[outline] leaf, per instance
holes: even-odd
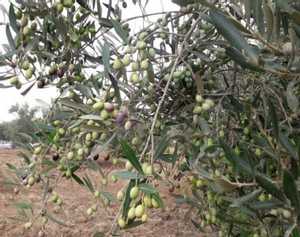
[[[273,31],[274,21],[274,17],[271,2],[268,0],[264,0],[263,3],[263,9],[266,22],[266,27],[267,39],[269,40],[271,38]]]
[[[64,223],[64,222],[60,220],[48,213],[46,213],[45,216],[50,220],[60,225],[67,227],[68,227],[70,226]]]
[[[12,35],[10,29],[9,25],[6,25],[6,34],[9,44],[11,48],[12,49],[16,49],[16,46]]]
[[[103,18],[102,17],[102,9],[100,0],[97,0],[97,14],[99,19]]]
[[[274,106],[272,101],[267,97],[267,101],[269,109],[269,113],[270,119],[272,123],[273,130],[274,136],[275,136],[277,140],[279,136],[279,130],[277,114]]]
[[[290,200],[292,205],[296,210],[299,215],[300,212],[300,203],[299,192],[298,192],[296,184],[292,175],[289,171],[285,170],[283,176],[283,189],[285,194],[289,200]]]
[[[28,209],[32,210],[32,205],[30,203],[24,202],[19,202],[17,203],[16,203],[13,205],[17,208],[22,209]]]
[[[92,235],[94,236],[92,237],[105,237],[105,234],[102,232],[98,232],[98,231]]]
[[[159,193],[158,192],[156,193],[152,193],[151,197],[155,200],[156,200],[159,205],[159,207],[163,208],[164,206],[163,200],[161,199]]]
[[[239,65],[244,68],[249,69],[255,71],[262,72],[263,70],[263,69],[248,62],[246,57],[239,51],[236,49],[232,47],[228,47],[227,49],[226,47],[226,54]]]
[[[127,44],[129,43],[128,38],[128,34],[123,28],[119,21],[117,21],[112,19],[111,21],[115,30],[118,35],[123,41],[126,45]]]
[[[91,11],[91,10],[86,0],[76,0],[78,4],[82,6],[84,8],[89,11]]]
[[[13,165],[9,163],[6,163],[7,167],[12,170],[15,171],[17,171],[17,168]]]
[[[264,18],[263,13],[262,0],[251,0],[253,1],[252,5],[254,14],[254,16],[258,30],[263,36],[264,32]]]
[[[255,177],[257,183],[269,193],[274,197],[276,197],[278,200],[285,201],[286,199],[284,195],[280,189],[268,178],[262,174],[257,174]]]
[[[149,195],[156,194],[159,192],[150,184],[145,183],[141,183],[140,185],[139,183],[139,189],[144,193]]]
[[[127,142],[123,140],[124,141],[120,141],[120,142],[122,149],[123,154],[127,160],[131,161],[130,162],[133,166],[139,173],[144,174],[144,173],[141,166],[140,162],[139,162],[137,157],[133,149],[129,146]]]
[[[257,197],[262,191],[261,189],[257,189],[252,192],[248,193],[248,194],[238,198],[234,199],[232,204],[229,206],[234,207],[240,207],[249,202],[256,199]]]
[[[110,72],[110,49],[108,43],[105,41],[104,45],[102,47],[102,56],[104,67],[107,72]]]
[[[122,211],[122,215],[125,219],[127,216],[127,215],[130,205],[131,200],[130,195],[130,190],[131,190],[133,186],[135,186],[136,181],[134,180],[130,180],[130,181],[127,187],[124,200],[123,202]]]
[[[35,84],[35,82],[34,82],[24,90],[21,94],[23,96],[24,96],[32,89]]]
[[[98,115],[88,114],[90,115],[84,115],[80,116],[80,119],[87,120],[92,120],[103,121],[103,119]]]
[[[143,177],[144,176],[139,175],[138,173],[134,173],[129,171],[115,171],[117,172],[113,172],[113,176],[114,175],[119,178],[122,179],[139,179]]]
[[[87,188],[88,188],[91,193],[94,193],[95,190],[93,186],[92,182],[86,174],[83,178],[84,183]]]
[[[71,177],[79,184],[83,186],[85,185],[85,184],[80,177],[73,173],[72,173]]]
[[[297,149],[295,145],[291,143],[287,135],[286,135],[282,133],[280,133],[279,136],[279,140],[281,145],[288,151],[291,156],[292,157],[296,160],[298,160],[298,158]]]
[[[248,60],[251,64],[258,65],[258,55],[255,50],[251,47],[241,34],[239,30],[228,20],[224,14],[219,11],[215,9],[211,9],[210,12],[210,16],[214,24],[220,33],[233,47],[237,49],[241,52],[245,52],[245,53],[249,58],[251,60]]]
[[[255,175],[249,163],[237,156],[235,153],[225,142],[221,141],[220,140],[220,144],[223,149],[224,150],[226,159],[238,170],[236,171],[242,172],[242,171],[251,176]]]
[[[19,31],[18,27],[15,13],[13,4],[10,4],[9,11],[9,19],[10,25],[15,32],[15,33],[19,33]]]
[[[287,103],[289,107],[293,112],[297,112],[299,108],[299,100],[295,94],[294,87],[295,89],[295,83],[296,85],[297,81],[293,81],[288,84],[286,92],[286,97]]]

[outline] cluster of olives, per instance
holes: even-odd
[[[159,208],[160,206],[159,202],[154,198],[156,197],[151,197],[151,195],[142,193],[139,188],[138,186],[131,187],[130,194],[131,203],[130,201],[130,207],[127,213],[127,219],[121,216],[118,219],[118,224],[120,228],[125,228],[128,222],[129,221],[135,219],[139,219],[143,222],[147,222],[148,216],[145,210],[152,208]],[[119,191],[117,194],[117,200],[122,201],[124,197],[124,195],[123,191]]]
[[[196,100],[196,104],[193,110],[193,113],[197,115],[202,113],[203,112],[207,111],[214,107],[214,101],[210,99],[203,99],[203,97],[202,96],[198,94],[195,99]]]

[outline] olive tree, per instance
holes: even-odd
[[[147,14],[147,4],[155,4],[155,1],[131,1],[141,7],[141,19],[145,23],[143,29],[136,33],[131,30],[129,22],[140,18],[122,19],[122,10],[127,7],[126,1],[111,1],[107,4],[101,1],[91,0],[33,1],[18,0],[10,5],[9,14],[10,21],[6,29],[9,44],[6,54],[1,56],[1,65],[11,68],[2,78],[26,94],[34,87],[56,86],[61,91],[45,121],[44,132],[34,137],[40,144],[35,147],[27,146],[31,154],[28,158],[28,173],[22,184],[30,186],[41,180],[46,183],[52,182],[48,171],[60,172],[63,178],[71,179],[88,188],[95,197],[107,205],[113,198],[94,186],[88,177],[80,177],[77,172],[80,167],[88,167],[92,170],[102,170],[95,161],[103,149],[108,148],[114,164],[125,163],[125,169],[113,171],[112,180],[125,179],[128,185],[116,197],[120,202],[120,211],[116,219],[119,229],[147,222],[147,212],[164,205],[159,193],[154,184],[163,181],[167,182],[170,193],[184,184],[184,192],[176,197],[178,201],[190,204],[199,214],[199,219],[191,220],[200,231],[218,232],[219,236],[299,236],[300,201],[298,187],[299,165],[299,63],[300,7],[298,1],[270,0],[210,0],[173,1],[180,6],[180,10]],[[50,189],[43,199],[62,205],[62,198],[54,190]],[[146,20],[153,15],[160,16],[156,23]],[[47,155],[51,150],[53,155],[53,161],[49,162]],[[86,211],[89,216],[97,210],[92,207]],[[40,213],[45,219],[47,211],[43,209]],[[40,167],[49,165],[46,173]],[[30,228],[32,223],[27,221],[25,227]],[[108,182],[103,174],[103,186]]]

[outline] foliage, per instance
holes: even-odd
[[[38,121],[36,118],[37,109],[35,108],[30,108],[28,104],[21,105],[17,104],[13,106],[12,106],[9,111],[11,113],[16,113],[18,117],[14,120],[7,122],[2,122],[0,125],[0,140],[9,141],[13,142],[14,144],[18,144],[20,145],[24,143],[32,142],[32,138],[27,134],[33,134],[38,131],[37,126]]]
[[[300,139],[299,132],[299,67],[300,7],[298,1],[267,0],[217,1],[174,1],[182,7],[178,11],[165,13],[154,23],[147,24],[139,33],[132,33],[128,21],[133,19],[122,19],[121,13],[128,3],[124,1],[112,1],[108,4],[97,1],[72,1],[64,0],[60,3],[22,1],[12,4],[9,13],[10,23],[7,27],[8,51],[2,58],[1,65],[11,68],[2,79],[21,89],[22,83],[31,84],[21,93],[26,94],[33,87],[56,86],[61,92],[46,120],[45,132],[39,134],[41,144],[31,151],[30,168],[24,183],[31,186],[40,179],[45,183],[52,182],[50,173],[59,170],[65,178],[70,178],[88,189],[106,205],[114,200],[105,190],[107,179],[103,176],[103,185],[99,188],[92,184],[88,177],[80,177],[76,174],[81,166],[102,171],[95,161],[103,150],[109,150],[109,156],[114,158],[114,163],[123,162],[127,171],[116,171],[114,181],[118,178],[129,180],[125,191],[118,192],[117,199],[122,201],[117,222],[121,228],[137,225],[147,219],[146,211],[153,207],[163,207],[163,202],[154,184],[162,180],[167,181],[172,193],[175,187],[184,186],[184,192],[177,196],[179,202],[186,202],[199,211],[199,219],[191,221],[202,231],[218,231],[220,236],[299,236],[299,192],[298,188]],[[45,203],[50,200],[62,206],[61,198],[53,191],[51,195],[44,195]],[[145,20],[144,6],[154,1],[132,1],[141,7]],[[55,152],[51,161],[45,156],[48,150]],[[91,215],[97,210],[92,207],[86,211]],[[39,164],[48,166],[45,173]],[[11,30],[15,31],[16,37],[12,36]]]

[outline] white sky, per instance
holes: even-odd
[[[57,93],[54,87],[43,89],[38,89],[35,87],[25,96],[23,96],[19,93],[27,87],[25,86],[20,90],[16,90],[15,88],[1,89],[0,87],[0,122],[5,121],[11,120],[15,118],[15,114],[9,114],[8,111],[11,106],[17,103],[22,104],[27,103],[31,106],[37,106],[41,104],[36,100],[39,99],[47,103],[50,103],[52,98],[54,98]],[[162,11],[178,10],[178,6],[172,3],[171,4],[171,0],[149,0],[146,10],[147,13],[152,13]],[[136,5],[135,7],[131,4],[131,0],[127,0],[128,5],[127,9],[123,9],[123,19],[141,15],[139,8]],[[7,40],[5,30],[5,26],[0,26],[0,45],[7,43]],[[142,27],[142,23],[138,21],[135,21],[132,27],[134,31]],[[0,5],[4,6],[7,10],[9,7],[9,0],[0,0]],[[0,22],[8,22],[8,17],[3,16],[2,11],[0,14]],[[158,17],[156,17],[150,19],[152,20]]]

